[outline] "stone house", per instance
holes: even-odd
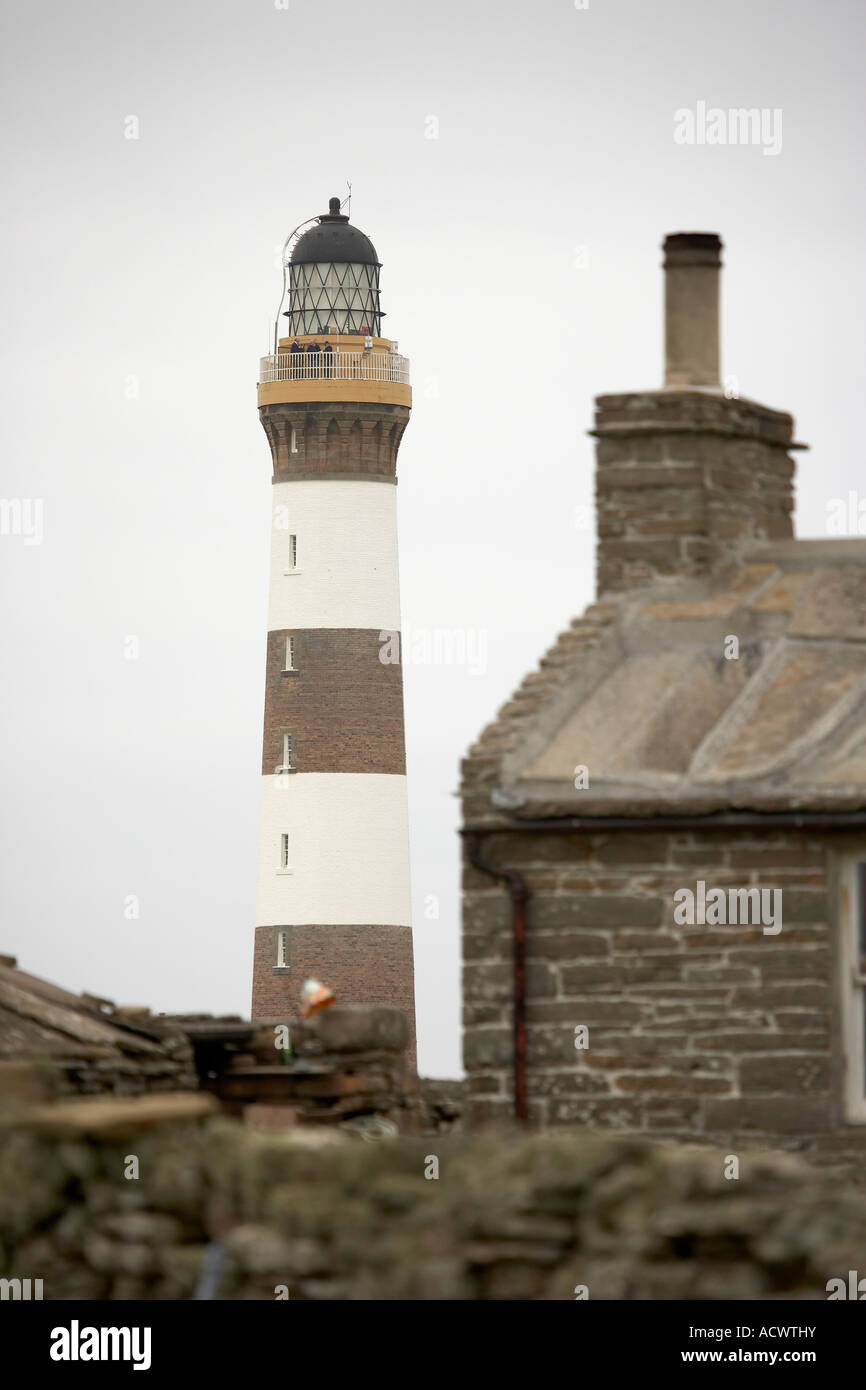
[[[737,396],[720,385],[718,307],[721,242],[714,234],[686,233],[665,239],[665,386],[661,390],[602,396],[596,400],[597,601],[563,633],[468,753],[463,765],[463,982],[467,1118],[475,1123],[514,1115],[538,1126],[565,1125],[798,1148],[824,1161],[866,1152],[866,538],[793,539],[794,436],[791,416]]]

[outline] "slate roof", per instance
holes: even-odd
[[[464,763],[467,822],[497,820],[496,807],[508,809],[512,816],[704,814],[727,811],[851,811],[866,808],[866,539],[769,541],[755,546],[742,563],[707,579],[681,578],[605,598],[572,623],[486,729]],[[574,788],[575,767],[588,767],[589,788]],[[725,659],[725,638],[738,637],[739,659]]]
[[[87,995],[77,995],[17,968],[10,956],[0,959],[0,1060],[48,1059],[62,1062],[68,1059],[146,1062],[169,1056],[162,1038],[167,1030],[154,1020],[151,1029],[146,1025],[147,1010],[130,1010],[141,1022],[126,1018],[109,1002]]]

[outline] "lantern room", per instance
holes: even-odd
[[[380,336],[383,315],[380,309],[379,273],[381,268],[373,243],[340,212],[340,199],[335,197],[329,200],[329,212],[320,216],[317,224],[299,237],[292,251],[289,266],[290,307],[284,314],[289,320],[289,337],[318,334]]]

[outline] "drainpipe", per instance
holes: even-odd
[[[513,951],[513,1075],[514,1117],[519,1126],[527,1125],[526,1044],[526,914],[529,891],[523,877],[515,870],[492,865],[481,853],[482,836],[477,831],[465,834],[468,858],[473,867],[505,882],[511,902],[511,928]]]

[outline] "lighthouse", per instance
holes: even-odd
[[[414,993],[396,509],[396,459],[411,407],[408,361],[382,332],[379,259],[371,240],[342,214],[339,199],[331,198],[328,211],[294,241],[288,261],[288,309],[280,316],[288,329],[259,367],[258,406],[273,465],[272,525],[252,1017],[298,1016],[302,983],[312,976],[327,985],[341,1003],[388,1003],[407,1011],[414,1060]]]

